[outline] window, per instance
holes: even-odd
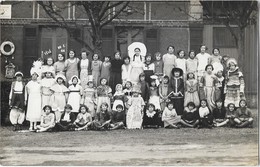
[[[236,47],[236,43],[234,38],[229,30],[225,27],[214,27],[213,30],[213,45],[214,47],[225,48],[234,48]],[[238,34],[238,29],[239,28],[235,27],[233,28],[235,33]]]

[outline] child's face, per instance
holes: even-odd
[[[195,58],[195,52],[191,52],[190,55],[191,60],[192,59]]]
[[[211,73],[213,71],[211,66],[208,66],[206,70],[208,72],[206,73]]]
[[[137,92],[133,92],[133,96],[136,97],[138,97],[139,94]]]
[[[155,87],[156,86],[156,82],[154,81],[152,81],[151,84],[151,86]]]
[[[149,112],[153,112],[154,111],[154,107],[153,106],[149,106],[148,109]]]
[[[50,112],[51,111],[49,107],[46,107],[45,109],[45,113],[47,116]]]
[[[168,109],[171,110],[175,107],[174,106],[173,104],[168,104]]]
[[[145,76],[141,76],[140,79],[140,81],[144,81],[145,80]]]
[[[222,77],[223,76],[222,71],[218,71],[217,74],[218,77]]]
[[[149,61],[147,62],[151,61],[151,56],[147,56],[146,59],[146,61]]]
[[[59,61],[63,61],[64,59],[64,58],[62,54],[58,54],[58,59]]]
[[[48,58],[47,61],[47,62],[48,65],[52,65],[53,63],[53,59],[52,58]]]
[[[139,49],[135,49],[134,51],[137,56],[139,56],[141,52]]]
[[[35,73],[33,74],[32,75],[32,80],[37,80],[38,75]]]
[[[175,71],[174,74],[175,77],[179,77],[180,76],[180,72],[179,71]]]
[[[94,54],[93,56],[93,60],[96,60],[94,61],[98,60],[98,54]]]
[[[87,57],[87,53],[86,52],[82,52],[81,55],[82,59],[86,59]]]
[[[213,54],[217,56],[218,54],[219,56],[219,52],[218,49],[214,49]]]
[[[130,62],[130,60],[128,58],[124,60],[125,64],[127,64],[127,66]]]
[[[105,59],[105,62],[109,62],[110,58],[109,60],[109,57],[105,57],[104,61]]]
[[[85,114],[87,111],[85,107],[81,107],[80,112],[81,110],[81,113]]]
[[[180,51],[179,53],[179,57],[182,58],[184,57],[184,51]]]
[[[163,83],[166,84],[170,81],[166,78],[163,78]]]
[[[217,107],[220,108],[222,107],[222,101],[221,103],[220,101],[216,103]]]
[[[51,78],[52,76],[51,72],[48,72],[45,74],[46,78]]]
[[[115,59],[120,59],[120,57],[121,57],[119,52],[118,52],[116,53],[115,54]]]
[[[122,112],[123,110],[123,108],[119,107],[115,109],[117,109],[117,112]]]
[[[245,101],[241,101],[240,104],[240,105],[242,108],[246,106],[246,102]]]
[[[193,73],[189,73],[188,78],[189,79],[193,79],[194,78],[194,74]]]
[[[116,90],[118,91],[122,91],[123,89],[122,85],[118,85]]]
[[[17,76],[16,79],[19,83],[20,82],[22,81],[22,76]]]
[[[168,49],[168,53],[172,54],[174,51],[173,47],[169,47]]]
[[[206,49],[206,46],[201,46],[200,51],[202,52],[200,53],[205,53]]]
[[[128,81],[125,85],[126,88],[130,88],[131,86],[131,85]]]
[[[93,86],[93,82],[89,82],[89,85],[87,85],[91,88],[93,88],[94,84]]]
[[[157,55],[156,56],[156,60],[159,60],[157,61],[161,60],[161,55],[159,54]]]
[[[58,84],[62,84],[63,83],[63,79],[59,78],[58,77],[57,82]]]
[[[78,79],[77,78],[73,78],[72,83],[73,84],[77,84],[78,83]]]
[[[195,108],[191,105],[189,105],[188,108],[189,110],[193,110]]]
[[[70,51],[69,53],[69,57],[72,58],[74,58],[75,54],[74,51]]]
[[[101,81],[101,85],[106,85],[107,84],[107,80],[106,79],[102,79]]]
[[[103,104],[102,103],[101,109],[102,111],[106,111],[107,110],[107,106]]]
[[[231,63],[230,66],[230,70],[235,70],[236,68],[235,64]]]
[[[203,107],[203,108],[207,106],[207,105],[206,101],[201,101],[201,107]]]
[[[234,111],[235,110],[235,106],[234,105],[230,105],[229,107],[229,111]]]

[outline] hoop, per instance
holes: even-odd
[[[1,44],[0,49],[1,53],[7,56],[12,55],[14,53],[15,49],[15,45],[10,41],[5,41]],[[8,52],[5,51],[4,48],[7,44],[8,45],[11,47],[11,50]]]

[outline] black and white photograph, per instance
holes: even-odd
[[[260,0],[237,1],[219,0],[174,0],[156,1],[152,0],[116,1],[87,0],[81,1],[0,0],[0,40],[1,76],[0,85],[1,89],[0,126],[0,166],[7,166],[259,166],[259,121],[258,106],[259,96],[258,92],[259,84],[259,50]]]

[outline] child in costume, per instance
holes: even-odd
[[[247,106],[247,104],[245,100],[243,99],[241,99],[239,103],[239,107],[236,111],[236,113],[234,121],[235,121],[236,125],[237,128],[252,127],[253,121],[252,113],[250,109]]]
[[[196,107],[198,107],[200,103],[200,101],[198,93],[198,83],[196,78],[195,80],[195,74],[191,72],[190,71],[187,75],[186,85],[186,89],[184,101],[184,106],[188,106],[186,105],[190,102],[193,102],[194,103]]]
[[[25,90],[25,84],[22,79],[23,77],[23,73],[21,72],[16,72],[15,75],[16,79],[17,80],[12,82],[11,88],[9,96],[9,105],[11,109],[9,117],[11,122],[14,127],[14,131],[19,130],[21,130],[21,128],[25,118],[25,100],[24,96]]]
[[[122,71],[122,76],[121,74],[122,78],[122,83],[124,87],[127,81],[130,81],[130,76],[132,67],[130,63],[130,58],[131,57],[127,56],[125,58],[124,56],[124,60],[123,58],[124,63],[121,68],[123,69],[121,69]]]
[[[145,57],[145,61],[143,65],[143,71],[145,74],[145,80],[147,83],[151,83],[151,79],[150,78],[154,73],[155,67],[153,62],[152,61],[152,55],[148,53]]]

